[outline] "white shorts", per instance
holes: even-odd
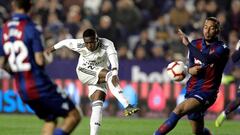
[[[103,91],[106,95],[107,87],[106,83],[101,84],[97,84],[99,76],[98,78],[98,76],[100,72],[100,71],[104,69],[104,67],[82,67],[78,66],[76,69],[77,74],[79,79],[83,84],[87,84],[88,86],[89,93],[88,95],[89,97],[97,90]]]
[[[103,67],[83,67],[79,66],[76,68],[76,72],[79,79],[83,84],[97,84],[99,76],[98,78],[98,76],[101,70],[105,68]]]
[[[103,91],[106,95],[107,93],[107,84],[105,83],[101,83],[103,84],[88,85],[88,91],[89,91],[88,95],[89,99],[91,95],[97,90]]]

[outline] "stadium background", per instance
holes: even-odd
[[[124,89],[124,93],[133,104],[137,104],[142,110],[138,115],[140,117],[166,117],[176,104],[182,100],[184,91],[184,81],[180,83],[171,82],[167,77],[165,71],[166,65],[170,62],[176,60],[186,61],[187,50],[182,46],[177,37],[175,30],[179,27],[183,29],[189,36],[192,39],[201,37],[201,27],[205,18],[209,16],[216,16],[220,21],[222,25],[222,30],[221,37],[229,46],[232,53],[239,38],[240,22],[240,0],[207,0],[126,0],[34,0],[34,7],[31,14],[34,20],[43,30],[46,47],[51,46],[61,40],[68,38],[80,38],[83,31],[87,28],[92,27],[97,30],[99,37],[103,37],[108,38],[114,42],[118,52],[119,56],[120,69],[119,74],[121,80],[121,84]],[[53,57],[53,63],[49,64],[46,69],[49,75],[64,89],[80,96],[73,97],[76,103],[80,104],[85,115],[90,115],[90,106],[87,94],[87,88],[78,81],[75,71],[78,55],[66,49],[61,49],[61,51],[56,52]],[[221,87],[218,100],[215,105],[209,109],[207,118],[215,118],[216,114],[220,112],[228,102],[235,99],[236,93],[236,86],[238,86],[238,78],[240,78],[238,64],[234,65],[229,61],[224,73],[225,76]],[[14,80],[8,79],[8,75],[1,71],[0,76],[2,79],[0,85],[0,112],[5,113],[33,113],[27,106],[23,104],[16,92],[17,91],[14,85]],[[104,116],[121,116],[121,107],[109,92],[105,106]],[[0,23],[5,22],[10,16],[10,1],[6,0],[0,0]],[[237,110],[231,118],[240,119]]]

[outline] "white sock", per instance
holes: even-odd
[[[225,111],[222,111],[223,116],[226,117],[226,115]]]
[[[93,102],[92,105],[92,112],[90,120],[90,135],[98,135],[99,128],[101,125],[102,117],[103,101],[99,100],[97,100]]]
[[[110,72],[108,72],[106,76],[106,80],[109,88],[111,92],[123,106],[125,109],[129,104],[129,103],[125,97],[124,97],[122,88],[118,85],[115,87],[112,82],[112,73]]]

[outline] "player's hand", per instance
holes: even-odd
[[[188,39],[188,38],[185,33],[182,33],[184,32],[180,29],[178,29],[178,35],[183,44],[186,46],[190,43]]]
[[[48,55],[49,55],[54,51],[55,51],[54,47],[52,46],[47,48],[46,48],[44,52]]]
[[[188,71],[191,75],[197,75],[200,70],[201,70],[202,66],[198,64],[194,66],[189,68]]]

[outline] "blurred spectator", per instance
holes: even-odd
[[[33,12],[34,16],[36,14],[41,16],[41,25],[44,27],[46,27],[48,20],[48,15],[54,13],[52,14],[56,14],[57,18],[58,18],[62,21],[65,21],[65,15],[63,9],[61,5],[58,1],[59,0],[49,0],[51,1],[43,0],[37,0],[35,6],[34,4]]]
[[[231,5],[231,9],[227,16],[227,19],[230,23],[231,29],[234,29],[239,31],[240,29],[240,1],[238,0],[232,0]]]
[[[77,5],[82,8],[83,6],[83,4],[85,0],[59,0],[62,1],[62,4],[64,8],[64,11],[68,11],[71,6],[76,5]]]
[[[75,38],[78,31],[80,27],[80,23],[82,18],[81,13],[81,8],[77,5],[72,5],[69,10],[67,14],[67,21],[65,25],[66,28],[68,28],[70,33],[73,37],[74,38]]]
[[[168,59],[172,59],[175,53],[179,53],[185,56],[186,54],[186,50],[182,49],[177,38],[175,31],[177,27],[180,27],[192,38],[200,37],[203,21],[207,16],[214,16],[218,18],[222,25],[223,30],[220,37],[230,42],[230,31],[235,30],[238,34],[240,31],[240,0],[225,0],[221,1],[211,0],[160,0],[109,0],[50,0],[33,0],[34,7],[31,14],[35,22],[43,27],[44,38],[56,42],[61,38],[67,38],[62,35],[69,35],[66,37],[80,38],[84,29],[94,27],[98,32],[100,36],[109,38],[115,42],[116,47],[120,51],[127,49],[128,59],[131,59],[134,52],[133,50],[136,43],[140,44],[144,43],[138,39],[140,36],[140,30],[145,29],[148,31],[148,38],[154,45],[155,50],[150,53],[146,49],[144,59],[156,57],[157,58],[162,55]],[[0,24],[12,15],[9,14],[10,2],[5,0],[0,0]],[[64,53],[63,58],[67,58]],[[122,44],[127,45],[122,47]]]
[[[120,60],[129,60],[133,57],[132,54],[129,49],[127,44],[121,43],[120,43],[117,45],[118,57]]]
[[[141,21],[142,17],[140,11],[134,4],[132,0],[120,0],[118,1],[117,2],[117,6],[116,15],[117,27],[119,30],[121,34],[119,38],[123,41],[127,41],[127,37],[133,34],[136,34],[140,28]]]
[[[145,48],[143,46],[139,46],[135,48],[134,58],[137,60],[141,60],[140,61],[148,59],[147,58],[147,54]]]
[[[170,40],[171,35],[173,35],[173,30],[171,26],[170,25],[169,18],[169,14],[164,14],[166,15],[159,16],[157,20],[152,23],[150,23],[150,25],[149,30],[150,30],[149,34],[150,39],[154,40],[155,44],[162,44],[164,42],[168,42],[166,41]]]
[[[8,16],[6,8],[4,8],[4,7],[0,5],[0,25],[4,24],[2,23],[5,22],[8,18]]]
[[[80,28],[77,33],[76,38],[82,38],[83,33],[86,29],[91,28],[93,27],[91,22],[89,20],[85,19],[84,19],[81,21]]]
[[[190,24],[189,24],[190,22],[189,21],[191,17],[191,15],[187,10],[185,6],[186,2],[186,0],[176,0],[175,3],[175,7],[172,8],[170,12],[170,24],[173,25],[174,28],[179,27],[180,27],[185,30],[189,28]]]
[[[64,26],[62,22],[60,21],[55,13],[52,13],[48,15],[48,19],[47,19],[48,21],[46,29],[50,32],[53,37],[53,38],[57,38],[59,36],[60,32],[59,30],[63,28]]]
[[[85,18],[89,20],[90,20],[93,25],[97,25],[98,24],[98,20],[97,15],[98,17],[100,7],[102,2],[102,0],[84,0],[84,4],[83,7],[85,15]]]
[[[146,0],[148,1],[144,0],[134,0],[135,4],[138,8],[138,10],[139,8],[141,13],[142,19],[145,21],[142,21],[141,26],[142,27],[147,27],[149,23],[152,19],[153,18],[151,12],[152,7],[153,9],[154,0]]]
[[[106,16],[101,16],[100,18],[99,25],[96,30],[97,30],[98,36],[110,39],[112,41],[115,43],[118,43],[116,41],[117,32],[115,28],[112,24],[112,21],[110,17],[105,15]]]
[[[83,3],[84,10],[87,12],[91,12],[88,14],[95,15],[99,14],[99,10],[102,2],[102,0],[84,0],[84,5]]]
[[[235,30],[233,30],[229,32],[228,43],[230,50],[230,55],[232,55],[232,54],[236,49],[235,50],[238,40],[239,42],[239,35],[237,31]]]
[[[206,16],[206,4],[205,0],[195,0],[194,5],[196,7],[192,14],[192,15],[191,19],[192,23],[194,29],[200,31],[202,28],[202,24],[204,23]]]
[[[153,3],[153,8],[151,10],[152,17],[154,20],[158,18],[158,16],[160,16],[167,13],[171,10],[174,5],[175,0],[153,0],[154,4]]]
[[[152,50],[154,45],[154,43],[149,39],[148,32],[145,28],[144,30],[142,30],[140,34],[140,37],[139,42],[138,40],[133,50],[133,55],[136,57],[134,58],[138,57],[142,57],[140,56],[136,56],[142,54],[142,53],[138,54],[136,54],[140,52],[136,52],[140,50],[138,49],[142,50],[139,48],[143,48],[145,51],[145,59],[153,58],[153,54]]]
[[[3,10],[7,10],[5,11],[10,12],[11,8],[11,4],[10,6],[11,1],[9,0],[0,0],[0,7],[4,7],[5,9]]]
[[[153,57],[153,59],[157,59],[164,58],[164,51],[163,47],[159,45],[155,45],[152,49]]]
[[[221,29],[220,36],[224,41],[228,41],[228,36],[230,29],[230,24],[228,20],[227,22],[226,16],[226,12],[222,10],[223,11],[218,12],[216,18],[217,16],[217,18],[219,21],[221,25]]]
[[[213,17],[211,16],[215,17],[217,14],[218,10],[218,6],[215,0],[209,0],[208,2],[207,0],[206,7],[207,17]]]
[[[235,30],[231,30],[233,31],[230,31],[228,39],[229,39],[228,43],[227,44],[229,45],[230,53],[230,57],[236,49],[235,50],[236,46],[237,42],[238,42],[239,38],[238,32]],[[224,74],[227,75],[231,75],[234,68],[234,64],[230,58],[224,70]]]
[[[112,24],[114,27],[116,22],[115,19],[115,13],[113,5],[111,1],[112,0],[103,0],[102,4],[100,8],[100,11],[98,17],[99,19],[100,17],[105,15],[110,17],[112,20]]]

